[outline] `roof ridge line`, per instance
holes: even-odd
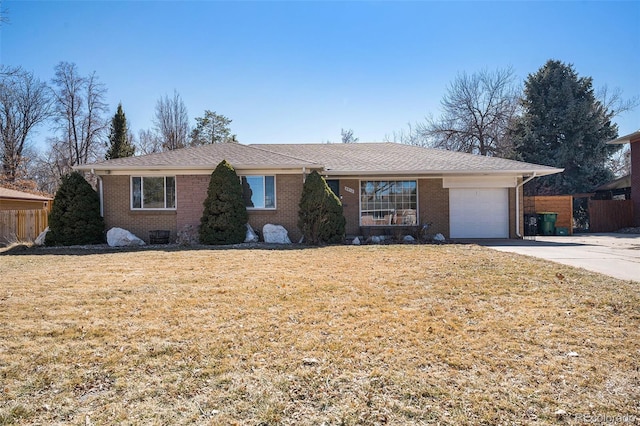
[[[250,148],[254,148],[257,150],[270,153],[270,154],[277,155],[288,158],[315,164],[323,168],[327,167],[325,165],[311,160],[274,151],[266,149],[260,148],[256,145],[267,146],[271,144],[250,144],[245,146]],[[289,144],[292,145],[302,145],[300,144]]]

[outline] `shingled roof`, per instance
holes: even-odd
[[[138,156],[121,158],[90,164],[83,165],[74,167],[79,170],[157,170],[176,169],[193,170],[204,169],[212,171],[221,161],[226,160],[237,169],[250,169],[257,168],[278,169],[323,167],[319,164],[263,150],[255,149],[250,146],[237,143],[223,143],[221,144],[212,144]]]
[[[426,174],[436,176],[474,174],[545,175],[561,172],[562,169],[505,159],[386,142],[382,143],[321,144],[259,144],[245,145],[232,143],[207,145],[135,157],[117,159],[75,167],[80,170],[108,171],[185,170],[213,170],[218,163],[225,159],[238,170],[255,169],[269,170],[296,169],[321,169],[326,175],[360,175]]]
[[[314,144],[285,144],[249,145],[253,147],[288,156],[310,160],[322,164],[327,175],[354,175],[406,173],[447,175],[448,174],[509,173],[528,174],[535,171],[537,175],[557,174],[561,169],[494,157],[489,157],[451,151],[388,142],[384,143]]]
[[[0,199],[23,200],[44,201],[48,201],[54,198],[24,192],[6,188],[0,186]]]

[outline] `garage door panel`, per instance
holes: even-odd
[[[508,238],[509,209],[508,198],[508,189],[504,188],[453,188],[449,190],[450,196],[450,238]]]

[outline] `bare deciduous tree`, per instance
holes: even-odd
[[[174,90],[173,98],[170,98],[166,95],[158,100],[156,106],[154,123],[156,127],[156,130],[162,141],[163,150],[172,150],[187,147],[189,130],[188,115],[187,110],[178,92]]]
[[[162,151],[162,142],[158,136],[154,131],[150,130],[140,130],[138,136],[138,141],[135,145],[136,147],[136,151],[142,155],[157,153]]]
[[[640,97],[636,95],[628,99],[623,99],[622,90],[618,87],[611,89],[605,84],[596,91],[596,98],[608,113],[610,118],[613,118],[630,111],[634,109],[640,105]]]
[[[427,141],[423,134],[419,129],[423,127],[423,123],[415,127],[410,123],[407,124],[407,129],[402,129],[398,131],[394,131],[391,135],[385,135],[384,140],[386,142],[402,143],[404,144],[418,146],[427,146]]]
[[[451,83],[446,94],[441,102],[443,113],[439,119],[428,118],[426,123],[419,125],[418,131],[430,146],[451,150],[490,156],[511,156],[512,146],[508,137],[508,129],[518,110],[518,91],[514,83],[514,74],[511,68],[490,72],[485,70],[471,75],[462,73]]]
[[[35,127],[46,121],[50,117],[51,103],[50,91],[46,83],[41,81],[31,73],[19,68],[0,67],[0,155],[2,159],[2,178],[7,182],[13,183],[20,178],[19,173],[24,159],[23,154],[28,145],[29,138]]]
[[[342,143],[355,143],[360,139],[354,136],[354,132],[352,129],[344,130],[346,129],[341,129],[341,137]]]
[[[62,62],[55,67],[55,76],[53,80],[55,101],[54,105],[55,119],[59,136],[50,140],[52,160],[61,174],[69,173],[73,166],[86,163],[99,157],[105,145],[103,139],[109,123],[103,115],[109,110],[104,100],[106,93],[106,87],[99,82],[95,72],[86,77],[80,76],[75,64]]]

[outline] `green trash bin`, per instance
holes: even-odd
[[[557,213],[553,212],[538,212],[538,234],[546,236],[551,236],[555,234],[555,226],[557,217]]]

